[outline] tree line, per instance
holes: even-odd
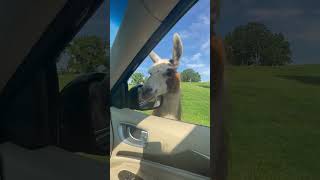
[[[65,56],[65,66],[57,68],[60,72],[79,73],[86,73],[98,71],[107,72],[107,68],[109,68],[109,47],[105,40],[97,36],[80,36],[82,37],[77,37],[67,46],[58,59],[59,64]]]
[[[263,65],[267,66],[284,65],[288,64],[292,62],[291,57],[291,52],[290,45],[288,41],[282,33],[274,33],[269,30],[266,25],[256,22],[250,22],[247,24],[236,27],[233,31],[228,33],[225,37],[225,46],[227,58],[230,64],[235,65]]]
[[[184,82],[199,82],[201,81],[201,77],[199,73],[194,70],[190,68],[183,70],[180,74],[181,81]],[[147,77],[142,73],[140,72],[136,72],[134,73],[133,73],[130,79],[130,81],[129,83],[133,85],[143,84],[146,80]]]
[[[291,57],[292,53],[290,48],[290,44],[282,33],[274,33],[263,24],[258,22],[249,22],[248,24],[239,26],[225,36],[224,40],[227,59],[230,64],[235,65],[255,65],[276,66],[290,64],[292,61]],[[107,72],[109,67],[109,61],[107,60],[109,56],[109,46],[102,38],[95,36],[82,36],[74,39],[67,47],[62,54],[68,56],[67,64],[64,69],[60,70],[64,72],[79,73],[86,73],[96,71],[102,71]],[[189,68],[181,72],[181,81],[186,82],[197,82],[201,81],[201,77],[199,73],[194,70]],[[131,78],[132,83],[136,84],[142,83],[146,80],[142,73],[134,73]],[[63,58],[59,57],[58,61]]]

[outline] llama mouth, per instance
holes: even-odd
[[[149,101],[153,99],[154,97],[155,99],[155,97],[153,93],[148,93],[146,94],[142,93],[141,96],[140,100],[141,99],[143,101]]]
[[[139,102],[139,106],[142,107],[149,103],[156,98],[154,96],[150,96],[147,98],[141,98],[141,101]]]

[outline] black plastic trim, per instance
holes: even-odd
[[[62,51],[87,21],[100,6],[103,2],[103,0],[69,0],[55,18],[46,29],[46,30],[36,44],[32,48],[30,52],[19,66],[16,71],[10,79],[3,90],[0,95],[0,109],[3,110],[5,109],[5,104],[23,87],[29,82],[35,74],[40,68],[45,66],[50,61],[54,61]]]
[[[52,71],[52,64],[55,64],[55,61],[58,56],[79,31],[88,20],[100,6],[103,2],[103,0],[68,0],[64,6],[49,25],[36,43],[31,49],[31,50],[24,59],[6,85],[0,95],[0,117],[3,117],[8,110],[8,105],[11,101],[18,93],[23,91],[26,86],[32,82],[39,72],[45,69]],[[47,83],[48,88],[52,88],[49,93],[52,95],[58,93],[57,79],[56,74],[51,73],[50,80],[54,80],[53,84]],[[9,140],[5,134],[0,133],[0,140],[5,141]],[[54,126],[56,119],[51,118],[49,124]],[[1,119],[0,123],[4,123],[10,119],[2,119]],[[54,127],[50,127],[50,132],[54,135]],[[48,113],[54,113],[47,116],[54,117],[55,115],[54,111]],[[54,136],[50,141],[54,141]],[[0,124],[0,132],[2,127]]]

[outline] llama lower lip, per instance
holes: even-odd
[[[150,101],[154,96],[150,94],[144,95],[143,93],[141,97],[144,101]]]

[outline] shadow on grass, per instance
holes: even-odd
[[[320,87],[320,76],[305,76],[289,75],[279,75],[275,76],[283,79],[292,80],[294,80],[302,83],[314,85],[319,85]]]

